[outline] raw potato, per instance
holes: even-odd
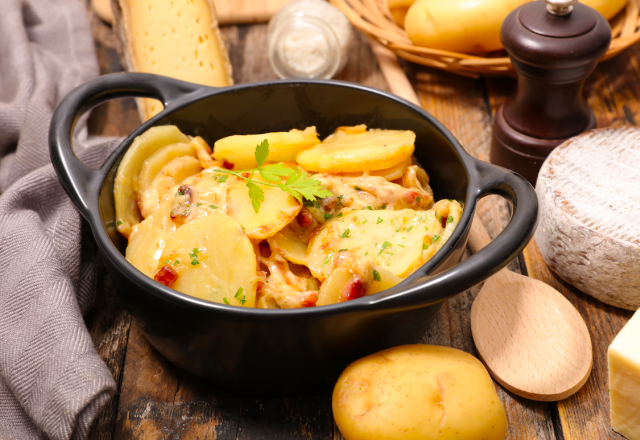
[[[257,282],[256,255],[249,239],[235,220],[225,214],[215,213],[197,219],[180,227],[167,242],[161,257],[158,269],[164,264],[171,264],[178,274],[177,280],[171,287],[176,290],[198,298],[225,304],[225,297],[229,304],[247,307],[254,307]]]
[[[323,282],[337,266],[337,259],[361,261],[368,260],[400,277],[406,276],[416,268],[423,264],[422,255],[424,241],[428,233],[425,226],[433,215],[430,211],[416,211],[408,209],[398,211],[384,210],[372,211],[368,210],[348,211],[341,217],[335,218],[327,222],[310,241],[307,260],[307,264],[314,276]],[[340,252],[340,248],[347,251]]]
[[[294,162],[297,154],[301,151],[312,147],[320,142],[315,127],[311,126],[302,131],[295,129],[288,132],[279,132],[251,135],[235,135],[218,140],[214,145],[214,158],[221,161],[225,161],[233,164],[236,170],[252,169],[256,167],[255,151],[257,146],[267,138],[269,145],[269,155],[265,163]]]
[[[595,9],[599,12],[608,20],[609,20],[618,14],[624,7],[627,4],[628,0],[581,0],[580,3],[591,7]]]
[[[329,173],[345,173],[388,169],[404,162],[411,157],[415,148],[415,133],[410,131],[392,130],[376,130],[350,134],[339,131],[311,149],[303,151],[297,156],[297,162],[305,169],[309,171]]]
[[[189,143],[189,138],[185,135],[174,125],[152,127],[136,138],[125,154],[118,168],[114,183],[114,194],[117,225],[118,231],[128,239],[133,227],[143,220],[136,202],[135,190],[139,173],[145,160],[158,150],[168,145],[179,143]]]
[[[528,2],[528,0],[489,0],[485,1],[471,0],[460,0],[453,3],[440,0],[417,0],[409,9],[405,19],[405,30],[414,45],[455,52],[466,53],[486,53],[504,48],[500,39],[500,30],[503,21],[510,12],[519,6]]]
[[[404,24],[405,18],[409,8],[416,0],[388,0],[388,4],[390,12],[394,20],[398,26],[404,28]]]
[[[302,208],[302,204],[286,192],[277,187],[259,185],[264,192],[264,199],[257,214],[252,206],[247,185],[245,181],[239,178],[230,176],[228,180],[231,182],[227,196],[226,213],[240,223],[249,237],[255,239],[264,239],[274,235],[294,219]],[[254,181],[265,182],[257,172],[253,177]]]
[[[446,440],[462,439],[473,440],[503,440],[506,434],[506,417],[492,380],[481,362],[474,357],[462,351],[446,347],[423,345],[406,345],[385,350],[358,360],[347,367],[339,378],[333,392],[332,403],[334,418],[345,440],[386,440],[390,439],[419,440],[431,439]]]

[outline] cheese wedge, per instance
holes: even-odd
[[[118,0],[113,2],[114,26],[118,37],[120,54],[125,68],[129,71],[152,73],[163,75],[186,81],[210,86],[223,87],[233,84],[230,62],[218,26],[217,16],[213,4],[210,0],[179,1],[175,0]],[[164,109],[159,101],[150,99],[141,99],[138,103],[142,119],[147,120]]]
[[[640,440],[640,312],[638,310],[610,345],[608,351],[609,387],[611,406],[611,425],[613,429],[630,440]]]

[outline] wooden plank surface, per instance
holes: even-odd
[[[258,23],[266,22],[283,6],[291,2],[293,0],[213,0],[220,24],[224,25],[235,24]]]
[[[106,277],[96,309],[87,316],[87,323],[97,348],[119,384],[118,393],[103,409],[93,426],[90,438],[147,438],[342,439],[332,419],[330,394],[284,398],[260,398],[220,394],[172,366],[150,346],[124,309]],[[548,270],[536,252],[535,245],[531,245],[520,259],[513,262],[510,268],[546,281],[567,296],[586,319],[594,345],[594,371],[586,386],[577,395],[558,404],[527,401],[496,386],[506,411],[509,425],[508,439],[561,439],[620,438],[609,429],[606,383],[606,346],[630,316],[628,312],[603,305],[564,283]],[[497,105],[514,90],[515,82],[509,79],[473,80],[426,68],[404,64],[424,107],[447,126],[471,154],[483,160],[488,160],[492,115]],[[631,72],[637,76],[639,54],[633,49],[600,67],[587,86],[600,125],[625,122],[634,124],[640,113],[638,84],[628,79]],[[275,79],[266,57],[266,25],[223,27],[237,83]],[[479,290],[479,286],[446,302],[436,320],[423,337],[424,343],[452,346],[476,355],[470,332],[469,317],[471,304]],[[126,136],[140,122],[132,99],[121,99],[105,104],[93,112],[89,125],[91,134]],[[366,41],[358,36],[350,51],[351,60],[338,79],[357,82],[382,89],[388,89]],[[111,29],[93,17],[91,21],[102,73],[120,70]],[[510,216],[509,206],[495,195],[480,201],[478,211],[493,238],[505,227]]]

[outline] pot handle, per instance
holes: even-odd
[[[535,191],[527,180],[515,172],[478,160],[474,159],[477,174],[476,187],[476,200],[490,194],[497,194],[512,202],[513,206],[512,218],[506,228],[488,245],[464,261],[452,268],[435,276],[427,276],[419,271],[368,304],[382,308],[397,307],[405,307],[409,308],[430,303],[436,303],[456,293],[464,291],[478,284],[499,271],[520,254],[532,237],[537,225],[538,201]],[[464,214],[469,219],[467,229],[464,233],[463,238],[470,229],[475,209],[475,205],[473,211]]]
[[[84,217],[88,218],[90,211],[88,204],[88,195],[100,189],[94,187],[102,182],[103,171],[89,168],[82,163],[73,152],[72,143],[73,132],[77,122],[82,115],[95,106],[112,99],[124,97],[142,97],[158,99],[163,102],[165,109],[189,98],[191,93],[201,90],[203,86],[162,76],[142,73],[120,73],[104,75],[82,84],[70,92],[60,103],[53,114],[49,133],[50,155],[53,166],[65,191]]]

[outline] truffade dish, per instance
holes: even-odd
[[[382,349],[416,341],[433,320],[443,300],[476,285],[508,264],[527,244],[535,229],[537,218],[537,200],[532,188],[519,174],[473,159],[438,121],[422,109],[388,93],[355,84],[333,81],[277,81],[218,88],[207,87],[148,74],[122,73],[102,76],[75,89],[61,103],[54,114],[50,131],[51,158],[63,186],[78,209],[89,222],[114,284],[151,344],[172,363],[222,388],[254,394],[295,394],[312,389],[329,389],[345,366],[356,359]],[[415,157],[429,175],[435,198],[461,200],[465,207],[458,226],[447,242],[432,259],[393,289],[339,304],[291,310],[260,310],[215,303],[182,294],[158,283],[136,270],[124,257],[126,241],[116,230],[113,191],[114,177],[122,157],[135,138],[153,126],[174,125],[189,136],[200,136],[210,144],[225,136],[285,131],[314,125],[325,136],[340,126],[350,126],[363,123],[376,128],[414,131],[416,135]],[[151,97],[163,101],[166,109],[129,135],[99,170],[88,169],[77,160],[70,145],[74,124],[84,112],[104,101],[124,96]],[[477,200],[490,193],[501,195],[513,203],[513,216],[509,225],[490,245],[460,264]]]

